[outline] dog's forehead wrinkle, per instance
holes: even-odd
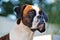
[[[36,10],[37,13],[39,10],[40,10],[38,6],[32,6],[32,8]]]

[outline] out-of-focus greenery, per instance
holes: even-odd
[[[53,4],[49,5],[45,5],[44,10],[45,8],[45,10],[48,14],[50,24],[51,23],[55,23],[60,24],[60,4],[59,6],[60,2],[58,1]]]
[[[60,1],[57,0],[57,1],[51,4],[46,4],[42,1],[44,0],[39,0],[40,2],[39,3],[40,5],[45,11],[48,15],[49,19],[49,23],[53,23],[60,24]],[[3,5],[0,5],[1,6],[3,7],[5,11],[4,10],[3,14],[0,14],[0,16],[7,16],[9,14],[13,14],[14,10],[13,12],[13,8],[16,6],[19,6],[25,4],[33,4],[32,1],[34,0],[19,0],[20,3],[18,4],[13,5],[10,1],[5,3],[4,1],[2,4]]]

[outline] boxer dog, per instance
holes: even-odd
[[[13,29],[12,30],[9,35],[10,35],[10,40],[32,40],[33,38],[34,32],[37,30],[42,33],[43,32],[45,31],[45,25],[48,20],[48,17],[47,16],[41,8],[37,6],[31,5],[25,4],[27,5],[23,5],[15,8],[14,10],[17,14],[17,18],[18,18],[17,22],[17,26]]]

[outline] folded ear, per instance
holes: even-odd
[[[13,10],[16,12],[17,16],[17,18],[21,18],[21,16],[20,7],[17,7]]]
[[[25,8],[27,4],[20,6],[15,8],[14,11],[16,12],[17,16],[17,18],[21,18],[23,15],[23,11]]]
[[[16,12],[18,20],[17,19],[17,24],[20,24],[20,20],[22,19],[23,15],[23,11],[26,6],[27,5],[24,5],[17,7],[13,10]]]

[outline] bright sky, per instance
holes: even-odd
[[[44,3],[50,4],[55,2],[57,0],[43,0],[46,2]]]
[[[2,10],[0,7],[0,14]]]
[[[47,3],[50,4],[55,2],[57,0],[44,0],[46,4]],[[19,1],[20,0],[1,0],[5,2],[6,2],[10,1],[15,3]],[[38,3],[40,1],[38,0],[33,0],[33,2]]]
[[[7,2],[10,0],[3,0],[1,1]]]

